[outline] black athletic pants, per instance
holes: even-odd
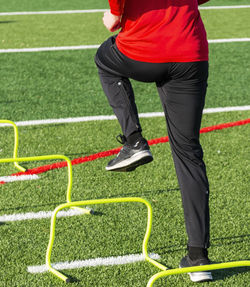
[[[208,70],[208,62],[170,63],[154,63],[138,62],[127,57],[119,51],[115,43],[115,37],[111,37],[101,45],[96,54],[95,61],[98,68],[101,84],[111,106],[120,123],[123,133],[126,137],[136,131],[141,131],[139,120],[132,87],[130,83],[129,78],[144,82],[155,82],[157,87],[165,114],[172,153],[179,185],[181,190],[185,221],[188,238],[188,245],[194,247],[209,248],[209,187],[205,165],[203,161],[203,152],[199,140],[199,133],[207,86]]]

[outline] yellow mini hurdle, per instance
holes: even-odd
[[[223,263],[198,266],[182,268],[171,269],[160,272],[151,277],[149,281],[148,282],[147,287],[152,287],[154,282],[158,279],[171,275],[181,274],[195,272],[208,271],[222,269],[232,268],[239,267],[243,267],[250,266],[250,261],[248,260],[246,261],[239,261]]]
[[[225,263],[214,264],[184,268],[169,269],[165,266],[149,257],[147,248],[152,226],[152,208],[150,204],[147,200],[137,197],[118,198],[102,199],[78,201],[74,202],[71,201],[72,179],[72,164],[68,157],[61,155],[51,155],[27,157],[17,157],[18,143],[18,130],[16,125],[14,122],[7,120],[0,120],[0,123],[11,125],[13,126],[15,139],[14,147],[13,158],[4,158],[0,159],[0,163],[9,163],[13,162],[15,167],[22,172],[26,171],[26,169],[19,165],[18,162],[40,161],[47,160],[54,160],[59,159],[67,161],[68,173],[68,180],[66,198],[67,203],[59,205],[54,211],[51,218],[50,237],[46,255],[46,264],[49,271],[56,276],[68,284],[70,279],[51,266],[51,257],[55,234],[56,216],[59,211],[66,208],[78,209],[85,214],[90,214],[94,211],[88,208],[81,208],[81,206],[102,204],[119,203],[131,202],[142,203],[146,205],[148,211],[146,232],[144,238],[142,246],[142,250],[145,260],[162,270],[151,277],[147,284],[147,287],[152,287],[155,281],[159,279],[167,276],[187,273],[196,272],[207,271],[230,268],[250,266],[250,260],[229,262]]]
[[[72,166],[71,162],[69,158],[63,155],[46,155],[44,156],[36,156],[30,157],[10,158],[6,158],[0,159],[0,163],[22,162],[39,161],[48,160],[52,160],[61,159],[66,161],[67,162],[68,170],[68,180],[66,198],[66,200],[69,204],[71,201],[72,181]],[[77,208],[84,213],[90,214],[93,211],[89,209]]]
[[[135,197],[128,197],[126,198],[117,198],[103,199],[89,200],[73,202],[62,204],[57,207],[54,211],[52,215],[51,220],[50,237],[46,255],[46,265],[49,271],[56,276],[67,283],[71,282],[69,278],[51,266],[51,257],[52,249],[55,237],[55,233],[56,217],[57,213],[61,210],[67,208],[77,207],[87,205],[104,204],[117,203],[134,202],[146,204],[148,213],[147,220],[147,227],[142,246],[142,250],[145,260],[149,262],[158,268],[162,270],[168,269],[163,265],[149,257],[147,249],[147,246],[151,231],[152,225],[152,208],[150,204],[147,200],[141,198]]]
[[[0,123],[11,125],[13,126],[14,130],[14,148],[13,157],[14,159],[17,158],[18,142],[18,130],[16,124],[14,122],[7,120],[0,120]],[[26,170],[26,169],[21,166],[15,161],[14,162],[14,166],[19,170],[23,172]]]
[[[51,266],[51,257],[55,236],[56,214],[61,210],[66,208],[70,208],[74,207],[79,208],[79,206],[90,205],[103,204],[118,203],[133,202],[142,203],[146,205],[148,211],[146,232],[144,238],[142,246],[142,250],[145,260],[162,270],[162,271],[152,276],[148,282],[146,287],[152,287],[155,281],[158,279],[171,275],[181,274],[185,273],[205,271],[223,269],[229,268],[250,266],[250,261],[239,261],[224,263],[207,265],[191,267],[185,268],[167,269],[167,267],[149,257],[147,249],[147,246],[151,232],[152,224],[152,208],[150,204],[147,200],[141,198],[135,197],[129,197],[125,198],[119,198],[101,199],[80,201],[74,202],[70,202],[63,204],[59,205],[54,211],[51,218],[50,236],[49,243],[47,248],[46,257],[46,265],[49,271],[50,272],[62,280],[66,283],[70,282],[69,278]]]

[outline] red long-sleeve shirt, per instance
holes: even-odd
[[[158,63],[171,62],[181,62],[204,61],[208,61],[208,44],[206,36],[206,32],[198,9],[198,4],[202,4],[210,0],[109,0],[111,13],[115,15],[122,15],[122,28],[116,39],[116,43],[119,50],[128,57],[138,61]]]

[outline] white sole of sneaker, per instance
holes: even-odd
[[[144,151],[142,151],[135,154],[131,157],[115,165],[110,167],[106,166],[106,170],[109,171],[131,171],[137,167],[137,166],[145,164],[152,161],[153,159],[151,152],[148,150]]]
[[[203,272],[196,272],[188,273],[192,282],[197,282],[212,281],[213,279],[211,272],[205,271],[201,271]]]
[[[200,272],[192,272],[188,273],[189,276],[192,282],[202,282],[211,281],[213,280],[212,273],[209,271],[204,271]],[[179,268],[185,268],[180,265]]]

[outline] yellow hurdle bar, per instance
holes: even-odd
[[[206,265],[190,267],[182,268],[171,269],[164,271],[158,273],[152,276],[148,282],[147,287],[152,287],[154,282],[158,279],[171,275],[181,274],[195,272],[208,271],[222,269],[232,268],[239,267],[243,267],[250,266],[250,261],[248,260],[246,261],[238,261],[223,263]]]
[[[149,238],[151,233],[152,223],[152,207],[148,201],[141,198],[135,197],[128,197],[126,198],[117,198],[103,199],[89,200],[73,202],[62,204],[57,207],[54,211],[52,215],[51,220],[50,237],[46,255],[46,264],[49,271],[62,280],[67,283],[69,283],[70,279],[55,269],[51,265],[51,255],[54,241],[55,237],[55,232],[56,216],[59,211],[63,209],[68,208],[77,207],[87,205],[106,204],[113,203],[136,202],[142,203],[146,205],[148,212],[147,227],[142,246],[142,251],[144,256],[146,260],[155,266],[162,270],[168,269],[163,265],[148,256],[147,246]]]
[[[229,268],[250,266],[250,261],[239,261],[224,263],[214,264],[184,268],[171,269],[167,270],[167,267],[149,257],[148,255],[147,246],[151,232],[152,224],[152,208],[150,204],[147,200],[141,198],[135,197],[128,197],[126,198],[119,198],[101,199],[80,201],[74,202],[70,202],[63,204],[59,205],[54,211],[51,218],[50,236],[49,243],[47,248],[46,257],[46,265],[49,271],[50,272],[62,280],[66,283],[70,282],[69,278],[51,266],[51,255],[55,237],[55,233],[56,217],[57,213],[61,210],[67,208],[77,207],[85,205],[106,204],[112,203],[135,202],[144,203],[147,207],[148,212],[147,227],[142,246],[142,251],[146,261],[150,262],[152,264],[163,271],[160,272],[152,276],[148,282],[147,287],[152,287],[154,282],[158,279],[171,275],[187,273],[194,272],[206,271]]]
[[[35,161],[52,160],[61,159],[66,161],[67,162],[68,170],[68,181],[66,199],[69,204],[71,201],[72,180],[72,166],[71,162],[69,158],[63,155],[46,155],[44,156],[36,156],[30,157],[10,158],[6,158],[0,159],[0,163],[20,162]],[[87,209],[82,209],[81,207],[81,211],[84,213],[90,214],[92,211],[93,210]]]
[[[15,137],[14,147],[13,158],[15,159],[17,158],[18,142],[18,130],[16,124],[14,122],[7,120],[0,120],[0,123],[3,123],[8,124],[13,126],[14,130],[14,139]],[[14,164],[15,167],[19,170],[23,172],[26,170],[26,169],[21,166],[15,161]]]

